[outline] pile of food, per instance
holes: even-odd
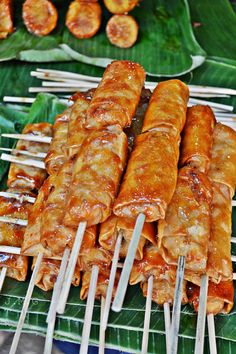
[[[21,247],[21,256],[1,252],[0,267],[7,267],[7,275],[19,280],[25,280],[30,257],[37,257],[41,252],[44,257],[37,276],[36,285],[46,291],[52,289],[57,278],[61,260],[66,249],[72,249],[78,227],[82,223],[87,223],[77,260],[72,284],[77,286],[81,283],[81,300],[87,297],[92,267],[97,266],[99,271],[96,292],[96,298],[106,297],[115,245],[120,236],[121,244],[119,256],[121,262],[127,255],[136,219],[143,215],[143,226],[134,255],[134,261],[129,280],[131,285],[139,283],[145,297],[147,293],[148,278],[153,277],[152,300],[160,305],[173,304],[177,266],[180,255],[185,257],[185,269],[181,303],[191,302],[198,311],[200,280],[205,273],[209,278],[209,288],[207,302],[207,313],[227,313],[232,309],[234,292],[230,245],[232,201],[236,184],[236,132],[229,127],[217,122],[210,107],[198,105],[187,109],[189,94],[188,86],[178,80],[170,80],[159,83],[152,94],[143,89],[145,82],[145,71],[139,64],[127,61],[114,61],[107,68],[99,85],[96,90],[74,95],[72,105],[56,118],[53,127],[45,123],[26,126],[22,134],[52,137],[50,145],[46,143],[19,140],[15,150],[29,152],[37,157],[37,153],[45,153],[45,169],[21,164],[24,159],[18,152],[19,163],[12,163],[9,171],[7,192],[16,196],[11,198],[2,195],[0,215],[9,218],[8,223],[0,222],[1,245]],[[126,136],[133,131],[129,127],[136,123],[135,118],[143,122],[141,132],[133,139]],[[113,291],[114,298],[120,278],[121,271],[117,269]],[[25,221],[25,223],[11,223],[10,218]]]

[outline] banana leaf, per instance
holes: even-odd
[[[110,348],[115,348],[133,353],[139,352],[141,347],[143,326],[144,322],[145,300],[138,285],[137,286],[129,287],[122,311],[118,314],[112,312],[109,318],[108,328],[106,336],[106,345]],[[37,122],[46,119],[52,123],[53,115],[61,112],[65,108],[54,95],[43,94],[39,94],[33,105],[29,108],[22,111],[7,108],[2,105],[0,108],[0,124],[1,121],[15,131],[20,131],[23,125],[29,122]],[[80,288],[72,287],[70,293],[65,313],[59,316],[56,324],[55,333],[55,338],[75,342],[79,342],[81,338],[85,308],[85,303],[79,299]],[[23,302],[27,289],[29,281],[23,282],[18,282],[12,279],[6,279],[0,297],[0,329],[12,331],[16,328]],[[52,292],[47,293],[35,287],[26,318],[24,327],[24,331],[36,333],[40,335],[45,335],[46,331],[46,315],[49,308]],[[217,342],[218,349],[220,353],[226,353],[236,350],[236,307],[235,305],[230,315],[219,315],[215,318]],[[182,306],[181,313],[179,348],[179,353],[193,353],[194,349],[196,325],[196,315],[190,306]],[[149,353],[162,353],[165,351],[164,316],[162,309],[153,302],[150,328]],[[98,343],[100,315],[100,304],[96,300],[94,309],[90,342],[94,345]],[[233,234],[236,230],[236,211],[234,207],[233,214]],[[205,353],[209,353],[207,337],[207,329],[206,331],[206,340]],[[232,253],[236,255],[236,245],[232,245]],[[1,188],[4,188],[2,179]]]
[[[59,11],[59,19],[57,28],[53,33],[45,37],[38,38],[27,32],[21,18],[21,10],[22,0],[16,3],[15,21],[16,25],[16,31],[0,43],[0,61],[8,60],[15,58],[26,61],[39,62],[45,62],[79,60],[86,63],[105,67],[113,59],[129,59],[138,62],[143,65],[147,72],[151,75],[158,76],[163,75],[167,76],[180,75],[190,71],[203,63],[206,55],[195,39],[191,25],[188,5],[187,0],[171,0],[167,2],[163,0],[150,0],[141,2],[131,13],[137,20],[140,26],[139,33],[139,38],[136,44],[132,48],[126,49],[117,48],[110,44],[106,36],[105,31],[106,24],[111,14],[103,7],[103,18],[101,28],[96,36],[90,39],[83,40],[73,37],[65,26],[65,15],[70,1],[54,1]]]

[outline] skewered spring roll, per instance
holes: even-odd
[[[135,224],[134,220],[126,218],[120,218],[112,214],[105,222],[100,225],[99,242],[102,247],[106,250],[110,251],[110,252],[114,251],[115,246],[117,237],[120,232],[122,235],[122,241],[120,251],[120,258],[125,258],[127,253],[128,248],[132,235]],[[156,235],[154,225],[150,223],[145,223],[142,232],[138,246],[135,258],[139,260],[143,258],[143,249],[145,244],[147,240],[156,245]]]
[[[44,36],[49,34],[55,28],[57,24],[58,16],[57,10],[51,1],[45,0],[26,0],[23,5],[23,10],[22,14],[25,26],[26,26],[28,31],[38,36]]]
[[[209,168],[211,156],[211,151],[213,140],[213,132],[216,121],[212,109],[208,106],[197,105],[187,109],[187,118],[185,126],[182,134],[181,149],[180,162],[180,166],[182,167],[187,164],[198,169],[199,171],[203,172],[207,172]]]
[[[58,276],[61,262],[59,260],[47,259],[44,258],[42,261],[36,277],[35,285],[44,291],[48,291],[52,290],[56,281],[57,277]],[[80,270],[76,266],[72,282],[73,286],[78,286],[80,282]],[[33,259],[32,269],[34,268],[36,260],[36,256]]]
[[[206,175],[190,167],[184,167],[179,172],[176,189],[173,197],[167,209],[165,219],[158,222],[158,244],[160,252],[167,263],[177,265],[179,256],[186,256],[185,272],[185,276],[190,269],[190,277],[193,271],[199,274],[206,272],[208,245],[208,241],[210,233],[211,219],[211,212],[210,205],[212,196],[211,185]]]
[[[72,182],[69,194],[69,200],[66,209],[66,213],[64,221],[65,225],[72,227],[78,227],[79,222],[83,221],[87,221],[87,225],[89,226],[104,222],[110,216],[113,203],[118,190],[119,182],[125,166],[127,151],[127,138],[119,126],[111,126],[105,129],[97,131],[93,131],[84,141],[76,159],[72,177]]]
[[[13,28],[12,9],[12,1],[10,0],[0,0],[0,39],[3,39],[7,37],[8,35],[9,34],[13,32],[14,28]]]
[[[103,77],[91,101],[91,103],[87,111],[87,116],[86,127],[90,129],[94,128],[98,129],[102,127],[117,124],[123,128],[129,126],[135,113],[140,97],[141,92],[145,79],[145,71],[139,64],[128,61],[114,61],[109,65],[108,65],[103,75]]]
[[[53,130],[52,139],[47,155],[44,161],[48,174],[52,175],[57,173],[63,164],[65,163],[67,152],[66,153],[67,140],[69,121],[72,108],[70,107],[61,114],[56,117],[55,122],[53,126]]]
[[[211,220],[211,234],[209,242],[208,260],[207,267],[207,273],[211,280],[216,283],[223,282],[228,280],[232,280],[231,244],[231,222],[232,210],[230,192],[228,187],[222,184],[216,183],[212,183],[213,192],[213,196],[211,208],[212,209]]]
[[[114,214],[120,217],[136,218],[140,212],[146,215],[146,222],[152,222],[165,217],[165,213],[167,206],[170,202],[175,189],[177,178],[177,165],[179,152],[178,145],[173,137],[164,132],[152,131],[140,135],[136,138],[133,149],[121,187],[119,194],[115,202],[113,210]]]
[[[7,184],[9,188],[20,188],[30,190],[38,190],[41,186],[47,175],[46,171],[42,169],[34,167],[19,164],[15,163],[11,163],[9,171]],[[26,125],[22,132],[23,134],[48,136],[52,136],[52,126],[48,123],[38,123],[36,124],[30,124]],[[18,140],[16,147],[17,150],[23,150],[27,151],[31,153],[47,153],[49,147],[48,144],[32,142],[33,141]],[[21,155],[17,158],[23,160],[26,158]],[[17,153],[14,154],[17,155]]]
[[[6,275],[19,281],[25,281],[26,279],[28,268],[28,257],[26,256],[12,255],[14,254],[4,253],[0,252],[0,268],[5,267],[7,268],[7,272]]]
[[[187,104],[189,96],[189,91],[188,87],[184,83],[177,79],[173,79],[159,83],[153,92],[145,115],[143,127],[142,132],[146,132],[154,129],[156,130],[165,131],[174,136],[179,141],[179,136],[184,126],[186,118]]]
[[[101,270],[101,268],[99,271],[96,289],[96,293],[95,295],[98,300],[102,297],[106,298],[106,294],[109,281],[110,273],[110,269],[105,269]],[[87,271],[83,273],[82,280],[82,284],[80,294],[80,298],[81,300],[85,300],[87,298],[90,284],[91,272]],[[116,273],[115,281],[114,286],[112,292],[113,297],[114,297],[116,290],[120,274],[119,268]]]
[[[209,282],[208,288],[207,305],[207,314],[211,314],[216,315],[220,313],[226,314],[230,312],[233,306],[234,302],[234,290],[233,281],[223,281],[218,284],[212,283],[214,282]],[[199,298],[200,288],[196,285],[188,282],[187,287],[187,295],[190,303],[192,303],[195,311],[198,311],[199,302]]]
[[[221,183],[228,186],[230,190],[231,199],[234,195],[236,184],[236,132],[231,128],[220,123],[217,123],[214,130],[213,137],[212,158],[210,166],[209,175],[208,173],[210,179],[215,182]]]

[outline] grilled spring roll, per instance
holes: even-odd
[[[206,175],[190,167],[184,167],[179,172],[176,189],[173,197],[167,209],[165,220],[159,220],[158,225],[158,245],[160,249],[160,253],[168,264],[178,265],[178,257],[182,255],[186,257],[185,272],[185,277],[189,276],[191,278],[195,273],[202,274],[206,271],[208,246],[208,241],[210,233],[211,221],[211,205],[212,194],[211,185]]]
[[[94,128],[98,129],[102,127],[117,124],[123,128],[130,125],[138,104],[141,92],[145,79],[145,71],[139,64],[128,61],[115,61],[108,65],[103,75],[103,77],[91,101],[91,103],[87,111],[86,128]]]
[[[184,83],[177,79],[173,79],[159,83],[153,92],[145,115],[143,127],[142,132],[146,132],[154,129],[156,130],[165,131],[174,136],[178,140],[185,123],[186,117],[187,104],[189,96],[189,91],[188,87]]]
[[[0,267],[7,267],[7,276],[11,277],[20,281],[24,281],[26,278],[28,267],[28,257],[8,254],[0,252]],[[25,220],[27,220],[32,208],[32,204],[28,202],[19,200],[12,198],[1,197],[0,198],[0,215],[2,216]],[[21,247],[24,238],[25,226],[18,225],[11,223],[0,222],[0,244],[6,246]],[[8,189],[7,192],[12,193],[19,193],[19,191],[14,189]],[[34,196],[31,193],[30,196]]]
[[[119,182],[125,166],[127,151],[127,138],[119,126],[110,126],[105,129],[94,131],[85,139],[79,152],[76,159],[72,177],[72,182],[69,194],[69,200],[66,209],[67,209],[64,220],[65,225],[72,227],[77,227],[80,221],[87,221],[87,225],[89,226],[104,222],[110,216],[113,203],[118,190]]]
[[[210,169],[208,174],[211,180],[215,182],[221,183],[228,186],[230,191],[231,199],[234,195],[236,184],[236,132],[231,128],[220,123],[217,123],[214,130],[213,137],[212,157],[210,167]]]
[[[207,314],[211,314],[216,315],[220,313],[226,314],[230,312],[233,306],[234,302],[234,290],[233,281],[223,281],[218,284],[212,283],[214,282],[209,282],[208,288],[207,305]],[[196,285],[188,282],[187,287],[187,295],[190,303],[193,304],[195,311],[198,311],[199,302],[199,298],[200,288]]]
[[[96,289],[96,293],[95,295],[98,300],[102,297],[106,297],[107,288],[109,283],[110,271],[110,269],[100,269],[98,276],[97,284]],[[91,272],[87,271],[83,273],[82,280],[82,284],[80,294],[80,298],[81,300],[85,300],[87,298],[90,284]],[[120,274],[119,268],[116,273],[114,286],[113,289],[112,294],[114,298]]]
[[[3,39],[7,37],[9,35],[8,34],[12,33],[14,29],[13,26],[12,5],[12,1],[10,0],[0,0],[0,39]]]
[[[200,171],[206,173],[209,169],[210,162],[211,156],[211,151],[213,140],[213,132],[216,122],[214,114],[212,110],[209,106],[197,105],[187,109],[187,118],[185,126],[182,134],[181,149],[180,162],[180,166],[182,167],[187,164],[198,169]]]
[[[132,235],[135,224],[134,220],[126,218],[120,218],[112,214],[105,222],[100,225],[99,242],[102,247],[106,250],[110,251],[110,252],[114,251],[116,240],[119,233],[121,233],[123,237],[122,240],[120,252],[120,258],[125,258]],[[143,258],[143,249],[147,239],[149,241],[155,245],[156,243],[156,235],[154,225],[150,223],[145,223],[142,232],[138,246],[136,254],[135,259],[139,260]]]
[[[149,277],[152,276],[154,277],[153,282],[153,287],[152,300],[161,305],[162,305],[166,302],[173,304],[176,278],[176,266],[168,265],[161,256],[159,251],[157,247],[153,245],[149,245],[144,248],[144,255],[142,260],[135,260],[133,266],[130,277],[130,284],[133,285],[139,283],[142,289],[144,296],[147,296],[147,282]],[[183,283],[183,290],[182,303],[187,303],[186,290],[186,280]]]
[[[47,259],[44,258],[37,273],[35,284],[37,286],[44,291],[48,291],[52,290],[56,281],[57,277],[58,276],[61,262],[59,260]],[[78,286],[80,282],[80,269],[76,266],[72,282],[73,286]],[[33,259],[32,269],[34,268],[36,260],[36,256]]]
[[[167,206],[170,202],[175,189],[177,178],[177,165],[179,153],[178,145],[173,137],[164,132],[152,131],[140,135],[135,139],[134,148],[131,154],[119,194],[115,202],[113,210],[114,214],[120,217],[136,218],[140,212],[145,214],[147,223],[165,218],[165,213]]]
[[[52,139],[47,155],[44,161],[46,166],[46,169],[49,175],[56,174],[59,170],[66,160],[66,155],[67,140],[69,121],[72,109],[71,107],[66,109],[63,113],[57,116],[55,122],[53,126],[53,130]]]
[[[8,178],[7,184],[9,188],[20,188],[30,190],[38,190],[41,186],[47,175],[46,171],[42,169],[34,167],[22,165],[21,164],[11,163]],[[39,123],[35,124],[30,124],[26,125],[22,132],[23,134],[36,135],[48,136],[52,136],[52,126],[48,123]],[[33,153],[39,153],[37,152],[47,153],[49,147],[48,144],[32,142],[32,141],[19,140],[16,146],[16,150],[24,150]],[[26,158],[18,155],[18,158],[23,160]]]

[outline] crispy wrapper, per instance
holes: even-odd
[[[211,150],[213,142],[213,132],[216,122],[214,114],[212,110],[209,106],[197,105],[187,109],[187,118],[185,126],[182,135],[181,147],[180,164],[181,167],[188,164],[189,165],[196,168],[200,171],[206,173],[209,169],[210,162],[211,156]]]
[[[134,115],[139,102],[141,92],[145,79],[145,71],[139,64],[124,60],[122,61],[114,61],[109,65],[107,67],[103,75],[103,77],[93,97],[87,112],[87,117],[86,128],[94,128],[98,129],[104,126],[118,124],[123,128],[129,126]]]
[[[25,281],[26,279],[28,268],[28,257],[24,256],[15,255],[7,253],[2,253],[1,251],[0,256],[0,268],[5,267],[7,267],[7,271],[6,275],[19,281]]]
[[[231,128],[220,123],[217,123],[214,130],[213,137],[212,158],[209,172],[209,176],[212,181],[224,184],[228,186],[230,190],[231,198],[233,197],[235,191],[236,181],[236,132]]]
[[[103,269],[102,271],[100,270],[99,272],[97,284],[96,289],[96,298],[99,299],[102,297],[106,298],[106,293],[109,281],[110,271],[110,269]],[[82,280],[82,285],[80,293],[80,299],[84,301],[87,297],[90,283],[91,273],[90,271],[87,271],[83,273]],[[115,281],[113,289],[112,296],[114,297],[119,279],[120,275],[120,273],[119,268],[116,273]]]
[[[233,274],[231,256],[231,251],[232,211],[232,204],[231,200],[230,191],[228,187],[222,184],[214,183],[212,185],[213,189],[212,210],[211,234],[209,242],[208,260],[207,267],[207,273],[211,280],[212,281],[218,283],[222,281],[224,282],[232,279]]]
[[[52,290],[56,281],[59,271],[61,262],[59,260],[45,259],[45,257],[42,261],[36,278],[35,285],[40,288],[44,291],[48,291]],[[72,281],[73,286],[79,286],[80,280],[80,270],[76,266]],[[34,268],[36,260],[36,256],[33,259],[32,269]]]
[[[57,116],[55,122],[53,126],[53,132],[52,139],[47,155],[45,159],[45,163],[48,174],[53,175],[51,174],[56,174],[65,162],[67,157],[67,141],[69,121],[72,109],[72,107],[70,107],[61,114]]]
[[[214,282],[209,282],[208,288],[207,307],[207,314],[211,314],[216,315],[219,313],[229,313],[233,307],[234,301],[234,290],[233,281],[223,281],[218,284],[212,283]],[[188,282],[187,287],[187,295],[190,303],[194,306],[194,311],[198,311],[199,302],[199,298],[200,288],[196,285]]]
[[[20,188],[30,190],[38,190],[41,186],[47,175],[46,171],[42,169],[34,167],[22,165],[21,164],[11,163],[8,178],[7,184],[9,188]],[[26,125],[22,132],[23,134],[36,135],[48,136],[52,136],[52,126],[48,123],[38,123],[34,124],[30,124]],[[24,150],[32,153],[36,153],[40,152],[43,153],[47,153],[49,146],[49,144],[32,142],[33,141],[18,140],[16,147],[17,150]],[[26,158],[20,154],[18,158],[23,160]],[[17,153],[14,154],[17,155]]]
[[[10,0],[1,0],[0,3],[0,39],[2,39],[6,38],[9,34],[13,32],[14,28],[13,25],[12,6],[12,1]]]
[[[167,209],[165,220],[159,220],[158,225],[158,244],[162,255],[167,263],[177,265],[179,256],[181,255],[186,257],[185,269],[200,274],[206,271],[208,247],[208,240],[210,235],[211,219],[211,211],[210,207],[212,195],[211,184],[206,175],[190,167],[184,167],[179,172],[176,189],[173,197]]]
[[[164,132],[152,131],[138,136],[135,141],[134,146],[121,187],[119,194],[115,202],[113,210],[114,214],[120,217],[136,218],[141,213],[145,214],[147,223],[164,218],[167,206],[170,202],[175,189],[177,178],[177,165],[179,153],[178,145],[173,137]]]
[[[121,233],[123,237],[122,240],[120,252],[120,258],[125,258],[126,256],[129,245],[132,235],[135,224],[135,222],[133,219],[123,218],[118,217],[112,214],[105,222],[100,225],[99,242],[102,247],[107,250],[114,252],[115,245],[118,234]],[[155,245],[156,243],[156,231],[154,225],[151,223],[145,223],[143,227],[142,232],[138,246],[135,258],[139,260],[143,258],[143,249],[147,239],[149,241]]]
[[[156,130],[165,131],[174,136],[179,141],[179,136],[184,126],[186,120],[186,116],[187,104],[189,96],[189,90],[187,86],[182,81],[175,79],[170,80],[159,83],[153,92],[145,116],[142,132],[146,132],[154,129]]]
[[[77,227],[80,221],[87,221],[87,225],[89,226],[104,222],[110,216],[113,203],[119,186],[119,182],[125,166],[127,151],[127,138],[119,126],[113,126],[97,131],[93,131],[84,141],[76,159],[72,177],[72,182],[69,193],[69,200],[66,208],[66,212],[64,220],[65,225],[72,227]]]

